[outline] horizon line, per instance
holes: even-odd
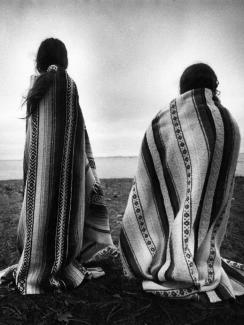
[[[117,155],[115,156],[94,156],[94,159],[99,158],[136,158],[140,155],[127,155],[129,156],[123,155]],[[0,161],[19,161],[23,160],[23,158],[21,159],[0,159]]]
[[[105,156],[94,156],[94,159],[99,158],[138,158],[139,155],[119,155],[111,156],[107,155],[109,156],[103,155]],[[21,159],[0,159],[0,161],[19,161],[23,160],[23,158]],[[244,150],[243,152],[239,152],[239,154],[244,154]]]

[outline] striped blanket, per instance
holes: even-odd
[[[154,293],[169,298],[184,298],[203,299],[214,302],[244,294],[244,265],[220,258],[220,247],[225,233],[229,215],[234,184],[234,177],[239,149],[240,137],[238,126],[228,111],[218,101],[213,99],[212,92],[208,89],[196,89],[183,94],[171,102],[167,110],[159,112],[150,125],[143,140],[136,173],[124,215],[120,239],[121,258],[125,274],[131,277],[142,278],[143,288],[146,292]]]
[[[74,82],[65,71],[57,71],[54,84],[41,101],[37,110],[28,118],[24,158],[24,198],[18,228],[17,245],[21,255],[18,263],[1,272],[0,276],[2,284],[7,279],[13,277],[21,294],[38,294],[49,290],[54,287],[76,287],[81,283],[88,271],[80,264],[89,259],[101,249],[112,244],[108,216],[103,194],[96,172],[95,163],[81,110],[79,106],[77,89]]]

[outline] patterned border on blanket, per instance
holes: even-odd
[[[31,139],[29,155],[29,163],[27,187],[27,193],[28,191],[26,206],[26,226],[27,230],[26,234],[25,247],[24,251],[23,262],[19,271],[16,275],[18,279],[16,279],[17,285],[19,290],[21,294],[26,294],[26,285],[28,274],[30,262],[32,245],[32,236],[34,221],[35,201],[36,179],[37,168],[38,146],[39,124],[39,114],[37,109],[32,115],[31,119],[32,119],[31,127],[33,128],[32,138]]]
[[[236,262],[232,261],[228,259],[223,258],[223,261],[227,263],[226,264],[230,265],[230,266],[238,269],[242,271],[244,271],[244,264],[243,264]]]
[[[193,258],[191,251],[189,250],[188,243],[189,238],[191,229],[191,222],[192,224],[191,215],[192,211],[191,210],[191,202],[192,180],[191,159],[181,126],[177,110],[176,100],[172,100],[170,104],[170,108],[171,118],[174,129],[175,135],[182,155],[186,170],[187,182],[187,189],[186,198],[184,203],[183,214],[182,223],[183,221],[183,242],[184,254],[190,274],[195,285],[198,286],[198,279],[196,275],[197,273],[196,267],[194,267]]]
[[[146,292],[151,293],[162,296],[162,297],[169,298],[183,298],[192,295],[196,293],[197,295],[197,291],[195,287],[191,287],[189,288],[174,289],[166,290],[146,290]]]
[[[135,215],[137,219],[141,233],[146,244],[152,256],[154,256],[156,253],[156,247],[153,242],[152,238],[151,238],[149,233],[147,227],[143,213],[143,211],[138,193],[137,187],[136,184],[136,179],[134,179],[134,182],[132,188],[132,203]]]
[[[62,264],[64,256],[65,236],[64,232],[65,230],[65,224],[67,221],[64,216],[67,214],[67,208],[68,200],[67,193],[69,176],[69,172],[73,173],[72,172],[72,167],[69,165],[72,164],[71,154],[73,138],[74,134],[74,125],[75,119],[74,104],[72,100],[72,97],[74,89],[74,84],[73,80],[66,75],[67,88],[66,111],[66,125],[64,142],[62,168],[60,180],[60,190],[58,202],[58,213],[56,233],[55,257],[55,261],[52,270],[52,275],[55,274]]]
[[[210,253],[207,261],[208,273],[208,278],[205,282],[205,285],[208,285],[214,282],[215,277],[214,268],[214,263],[216,256],[215,242],[215,238],[217,233],[217,231],[222,221],[225,214],[225,206],[224,211],[219,217],[215,224],[211,235],[210,246]]]

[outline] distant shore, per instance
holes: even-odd
[[[96,164],[98,176],[101,178],[107,179],[114,178],[118,179],[123,178],[132,178],[135,174],[137,166],[138,160],[138,156],[130,155],[132,156],[124,156],[99,156],[95,157]],[[21,179],[23,174],[23,164],[22,160],[0,160],[0,180],[6,180],[10,179],[12,180]],[[244,176],[244,153],[240,153],[238,160],[236,172],[236,176]]]

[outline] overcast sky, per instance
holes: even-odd
[[[22,159],[25,133],[25,122],[18,117],[24,116],[24,109],[21,110],[21,99],[28,88],[30,75],[35,72],[35,55],[41,40],[50,37],[58,37],[66,44],[69,58],[68,72],[78,86],[80,101],[95,156],[118,155],[137,155],[139,150],[144,131],[157,111],[167,106],[168,102],[178,95],[178,82],[181,74],[188,65],[200,61],[208,63],[215,70],[220,82],[221,101],[233,114],[239,124],[243,138],[244,132],[244,1],[240,0],[225,1],[181,0],[150,1],[102,0],[54,0],[50,1],[0,0],[0,7],[0,159]],[[244,153],[244,140],[240,149]]]

